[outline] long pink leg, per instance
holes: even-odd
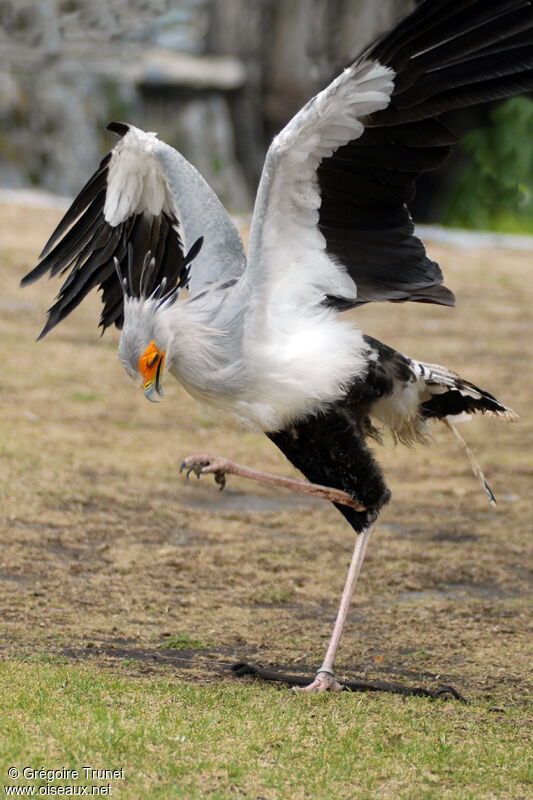
[[[334,502],[349,506],[358,511],[366,511],[365,507],[357,503],[349,493],[336,489],[254,469],[238,464],[228,459],[208,454],[200,454],[187,457],[181,465],[180,471],[187,470],[187,478],[192,471],[198,476],[206,474],[214,474],[216,482],[223,488],[225,484],[225,475],[230,474],[258,481],[267,483],[299,492],[309,494]]]
[[[223,488],[225,484],[225,474],[232,474],[313,495],[351,507],[358,511],[366,511],[365,507],[357,503],[347,492],[307,482],[268,473],[240,465],[225,458],[204,454],[186,457],[179,470],[187,469],[187,478],[192,471],[198,476],[204,474],[214,474],[216,482]],[[340,691],[343,687],[334,677],[333,667],[349,607],[357,582],[368,544],[374,530],[373,524],[360,533],[357,537],[341,600],[332,634],[324,660],[313,682],[304,688],[294,687],[295,690],[311,692]]]
[[[367,548],[375,526],[371,525],[360,533],[357,537],[341,600],[332,634],[324,660],[313,682],[304,688],[294,687],[294,691],[323,692],[328,690],[339,691],[344,687],[334,678],[334,663],[350,603],[355,589]]]

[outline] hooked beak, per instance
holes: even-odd
[[[152,341],[139,360],[139,369],[144,379],[142,386],[147,399],[153,402],[158,402],[160,397],[164,397],[162,385],[162,378],[164,370],[165,356],[165,351],[160,351]]]
[[[159,398],[164,398],[164,394],[161,380],[162,376],[164,361],[165,358],[163,354],[158,363],[155,377],[148,380],[143,384],[143,388],[146,398],[152,402],[159,402]],[[159,394],[159,397],[155,396]]]

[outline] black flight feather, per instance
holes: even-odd
[[[186,254],[181,240],[177,217],[163,211],[157,218],[147,212],[133,215],[117,226],[110,226],[103,217],[109,170],[112,152],[101,161],[97,170],[81,190],[52,234],[41,254],[39,264],[22,279],[23,286],[31,283],[47,273],[51,276],[68,272],[54,304],[49,310],[47,321],[39,337],[43,337],[56,325],[73,311],[90,291],[96,287],[101,290],[103,306],[100,325],[104,330],[111,325],[122,328],[124,292],[113,263],[116,258],[124,274],[129,265],[128,291],[139,294],[141,275],[146,254],[152,253],[153,264],[146,274],[146,286],[142,289],[150,296],[160,284],[165,284],[165,290],[183,288],[189,279],[189,265],[201,249],[202,239],[198,239]],[[112,123],[107,128],[122,137],[130,127],[124,123]],[[128,260],[128,248],[132,254]]]

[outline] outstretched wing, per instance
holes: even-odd
[[[533,7],[529,0],[427,0],[370,48],[333,83],[309,102],[274,140],[267,156],[251,228],[249,263],[256,280],[285,293],[290,283],[298,282],[301,299],[308,291],[319,290],[329,303],[343,309],[371,301],[419,301],[452,305],[455,297],[442,284],[443,276],[437,263],[428,258],[424,246],[415,235],[407,204],[414,194],[416,181],[421,173],[442,165],[456,139],[436,117],[445,111],[513,95],[533,88]]]
[[[104,329],[114,324],[120,328],[123,321],[123,291],[113,260],[118,259],[122,273],[130,275],[130,293],[138,294],[145,255],[150,250],[155,261],[142,291],[149,295],[165,278],[167,288],[188,283],[192,292],[199,291],[204,284],[241,275],[246,263],[242,241],[231,219],[213,192],[193,166],[181,155],[154,135],[123,123],[111,123],[108,128],[122,137],[117,145],[103,160],[98,169],[78,195],[52,235],[41,254],[39,263],[21,282],[26,285],[45,275],[68,274],[50,311],[41,337],[68,315],[94,287],[102,290],[103,309],[100,324]],[[187,263],[194,257],[194,267],[189,275]],[[198,252],[198,241],[203,239],[203,245]]]

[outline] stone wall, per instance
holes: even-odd
[[[1,0],[0,15],[0,186],[16,187],[39,186],[66,196],[76,192],[114,140],[104,127],[113,119],[130,121],[148,130],[157,130],[164,139],[178,148],[196,165],[230,208],[239,212],[250,208],[268,142],[295,111],[373,38],[414,5],[412,0],[270,0]]]

